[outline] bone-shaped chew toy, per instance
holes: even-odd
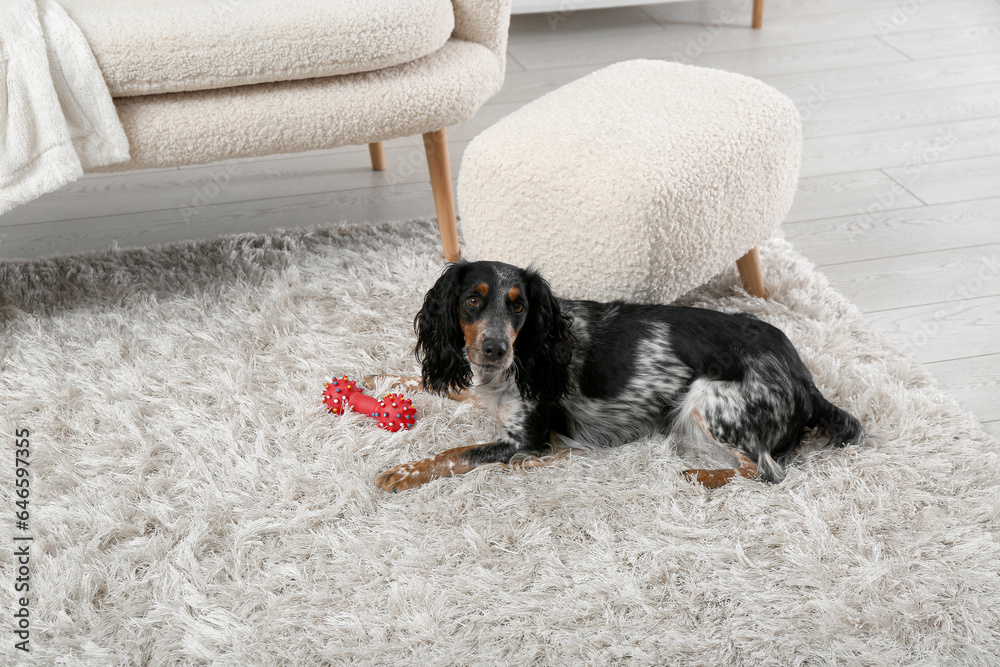
[[[339,415],[344,413],[345,407],[350,407],[353,411],[376,418],[380,427],[392,432],[412,428],[415,422],[415,410],[410,399],[404,398],[403,394],[389,393],[381,400],[364,394],[354,381],[345,376],[341,379],[332,378],[326,383],[323,393],[323,401],[328,407],[328,411]]]

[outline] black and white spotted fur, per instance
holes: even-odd
[[[771,483],[783,480],[786,465],[807,428],[822,427],[834,445],[860,444],[865,434],[858,420],[823,397],[790,341],[780,330],[748,314],[728,314],[688,307],[558,299],[538,273],[493,261],[451,264],[427,294],[415,321],[424,387],[439,392],[458,392],[470,388],[507,428],[502,438],[468,452],[473,465],[509,461],[518,455],[546,453],[554,435],[560,434],[585,447],[612,447],[655,433],[672,431],[742,453],[757,466],[759,477]]]

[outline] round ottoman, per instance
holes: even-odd
[[[756,79],[721,71],[661,61],[635,60],[609,66],[550,93],[511,114],[476,137],[466,149],[459,174],[458,198],[467,253],[477,259],[489,259],[538,268],[562,297],[600,300],[625,299],[648,302],[668,302],[700,285],[737,261],[748,292],[765,296],[756,245],[779,225],[790,207],[796,187],[801,143],[801,127],[797,109],[787,97]]]

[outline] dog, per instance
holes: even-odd
[[[591,449],[614,447],[655,433],[672,433],[689,444],[730,453],[737,465],[731,468],[685,470],[683,474],[694,483],[717,489],[737,476],[777,483],[784,478],[787,464],[801,442],[805,429],[823,429],[832,446],[858,445],[866,436],[860,421],[822,396],[790,340],[777,328],[745,313],[729,314],[693,307],[558,299],[538,272],[499,262],[460,262],[449,265],[426,295],[414,322],[422,378],[408,378],[410,384],[463,401],[473,396],[500,421],[507,431],[494,442],[450,449],[432,457],[396,466],[376,477],[377,486],[391,493],[414,488],[434,479],[461,474],[488,463],[527,467],[549,463],[553,452],[562,457],[569,447]]]

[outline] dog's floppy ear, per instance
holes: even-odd
[[[422,367],[422,382],[428,390],[446,394],[449,390],[460,391],[471,386],[472,371],[464,353],[465,342],[458,318],[457,302],[459,289],[468,263],[463,261],[449,265],[426,295],[421,309],[414,319],[414,328],[417,335],[416,356]]]
[[[515,362],[515,381],[523,398],[553,401],[567,393],[569,380],[569,364],[572,355],[573,341],[569,328],[570,319],[562,314],[559,305],[548,284],[533,268],[521,271],[528,303],[527,318],[514,344]]]

